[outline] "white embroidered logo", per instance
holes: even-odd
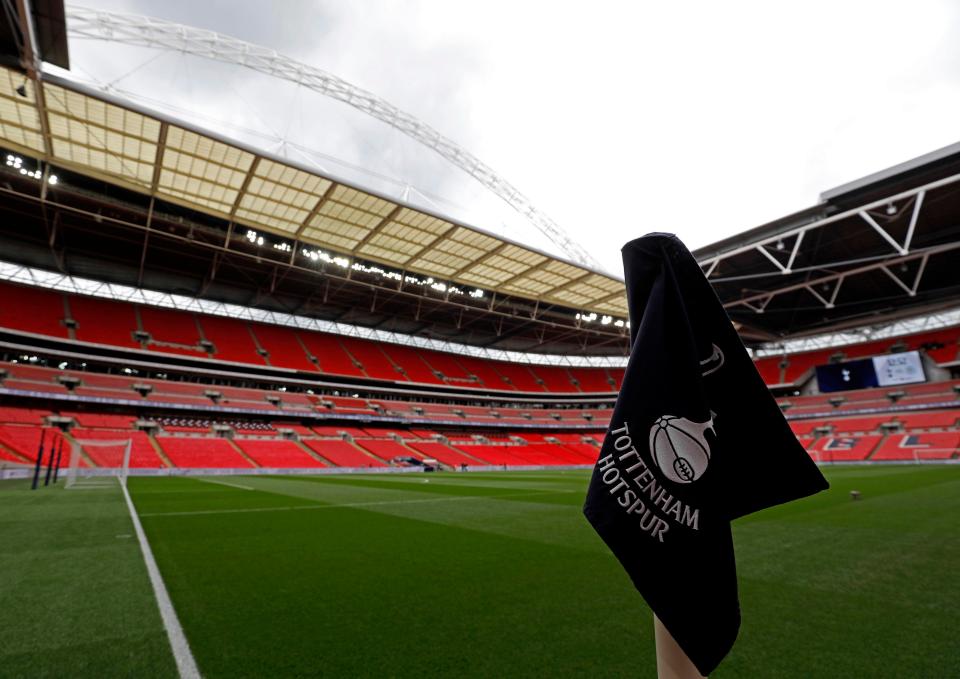
[[[662,473],[670,480],[680,483],[691,483],[703,475],[709,463],[711,451],[704,433],[708,429],[716,435],[712,416],[707,422],[697,423],[685,418],[665,414],[657,419],[650,431],[649,444],[652,459]]]
[[[712,354],[707,358],[699,362],[702,376],[708,375],[720,369],[724,363],[724,354],[716,344],[712,344]]]

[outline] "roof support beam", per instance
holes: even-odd
[[[529,267],[522,272],[514,275],[497,285],[499,290],[510,284],[527,276],[532,273],[545,269],[553,261],[550,257],[546,257],[535,265]]]
[[[892,238],[887,231],[882,228],[867,211],[862,210],[857,214],[866,222],[886,241],[901,255],[906,255],[909,251],[903,247]]]
[[[905,237],[904,247],[908,252],[910,247],[921,209],[925,196],[925,191],[921,189],[916,196],[907,233]]]
[[[625,291],[619,291],[606,297],[600,299],[592,303],[598,305],[613,301],[625,295]]]
[[[351,252],[352,255],[356,256],[359,250],[377,235],[398,216],[404,206],[397,204],[394,208],[373,227],[353,249]]]
[[[911,297],[917,296],[916,295],[929,258],[929,254],[925,254],[922,258],[912,286],[906,285],[901,278],[892,273],[886,265],[879,268]]]
[[[298,229],[295,234],[295,239],[299,239],[302,233],[318,213],[319,211],[330,197],[338,185],[332,181],[323,194],[319,199]]]
[[[484,254],[479,258],[470,262],[453,273],[451,274],[451,278],[455,278],[463,274],[473,267],[485,263],[505,250],[511,244],[504,242],[498,246]]]
[[[456,231],[457,227],[451,224],[449,228],[444,231],[440,234],[435,236],[430,242],[425,245],[418,251],[409,257],[404,262],[404,266],[410,262],[415,260],[421,256],[430,249],[446,240]]]
[[[789,269],[781,263],[761,244],[756,246],[755,249],[763,255],[779,270],[781,274],[786,274],[790,273]]]
[[[923,271],[926,266],[925,260],[935,255],[939,255],[953,251],[960,250],[960,241],[954,241],[927,248],[923,250],[916,250],[909,254],[880,262],[875,262],[853,269],[839,273],[825,276],[815,280],[788,286],[774,291],[760,293],[744,298],[725,303],[723,308],[730,308],[742,305],[754,309],[754,303],[760,300],[764,300],[808,287],[832,282],[873,271],[884,270],[888,276],[893,277],[908,294],[913,290],[912,296],[916,294]],[[912,288],[906,285],[890,272],[887,267],[911,261],[921,258],[921,266]]]
[[[806,232],[805,230],[801,230],[797,235],[790,257],[786,266],[786,270],[791,271],[798,253]]]
[[[37,49],[37,42],[31,17],[32,11],[30,0],[16,0],[17,11],[19,15],[19,25],[23,43],[22,47],[21,64],[34,85],[35,104],[37,111],[45,157],[49,161],[52,156],[52,142],[41,76],[42,72],[41,57]]]
[[[569,289],[582,281],[592,275],[592,272],[587,271],[563,284],[555,287],[548,291],[544,296],[554,296],[556,293],[565,291]]]
[[[233,221],[244,197],[251,181],[257,170],[261,160],[261,156],[255,156],[246,174],[229,213],[230,220]]]

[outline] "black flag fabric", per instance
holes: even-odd
[[[745,514],[819,492],[829,485],[791,431],[699,265],[679,239],[670,234],[650,234],[624,245],[623,256],[631,329],[631,352],[613,417],[592,476],[583,513],[626,570],[642,596],[701,673],[710,674],[730,650],[739,630],[740,614],[730,521]]]

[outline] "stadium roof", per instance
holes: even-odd
[[[622,280],[436,214],[432,214],[176,120],[46,73],[36,81],[5,67],[0,72],[0,144],[58,166],[241,225],[268,232],[339,255],[380,263],[394,268],[500,293],[623,318],[628,314]]]
[[[955,144],[823,193],[819,204],[694,252],[731,317],[747,340],[763,342],[875,325],[960,306],[960,275],[956,266],[960,258],[960,144]]]

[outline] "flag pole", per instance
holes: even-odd
[[[656,615],[654,615],[654,621],[658,679],[705,679],[700,673]]]

